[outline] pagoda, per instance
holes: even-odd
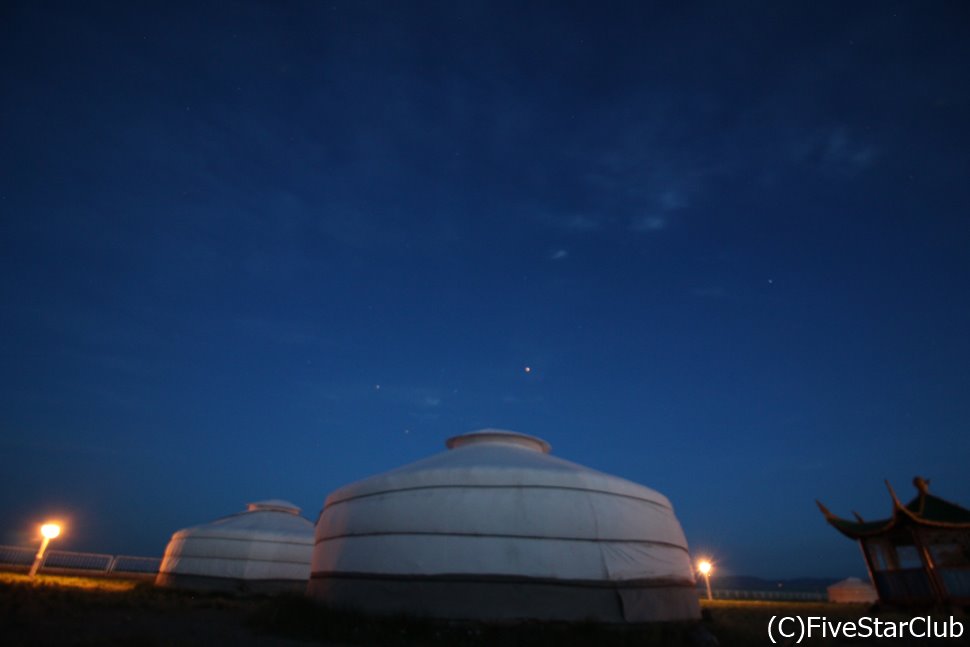
[[[887,481],[893,506],[891,518],[867,522],[855,512],[855,522],[834,516],[822,503],[816,502],[828,522],[842,534],[859,542],[873,583],[878,593],[880,602],[898,605],[970,605],[970,510],[929,493],[929,481],[917,476],[913,482],[919,494],[907,504],[902,504]]]

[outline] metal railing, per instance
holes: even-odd
[[[64,551],[58,550],[50,550],[45,553],[39,572],[64,574],[95,575],[128,578],[150,578],[156,575],[161,563],[161,558]],[[37,548],[0,546],[0,570],[26,570],[33,564]]]
[[[37,549],[35,548],[29,548],[5,546],[0,546],[0,566],[25,566],[29,568],[33,562]]]
[[[114,557],[114,564],[110,567],[109,572],[118,573],[148,575],[154,576],[158,573],[161,562],[161,558],[120,555]]]
[[[764,600],[787,601],[827,601],[827,594],[823,592],[789,591],[781,590],[745,590],[723,589],[713,589],[712,594],[714,599],[729,600]],[[701,598],[706,598],[706,591],[702,589],[697,589]]]

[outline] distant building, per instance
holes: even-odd
[[[827,587],[827,596],[829,602],[840,603],[873,603],[878,600],[878,595],[874,587],[868,582],[864,582],[858,578],[850,577]]]
[[[856,521],[838,518],[819,502],[819,507],[829,523],[844,535],[859,542],[880,601],[898,605],[970,604],[970,510],[929,493],[929,481],[917,476],[913,482],[919,494],[904,506],[887,482],[893,505],[892,517],[876,521],[866,521],[856,513]]]

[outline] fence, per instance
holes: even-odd
[[[50,550],[46,552],[40,570],[50,573],[107,576],[125,578],[154,578],[159,569],[161,562],[159,558]],[[749,590],[714,589],[712,593],[715,599],[734,600],[823,601],[828,598],[824,592],[807,592],[776,590],[761,591]],[[28,570],[32,564],[36,553],[36,548],[0,546],[0,570]],[[698,592],[701,597],[706,597],[706,590],[699,588]]]
[[[773,590],[748,590],[714,589],[712,593],[714,599],[733,600],[764,600],[787,601],[827,601],[827,594],[823,592],[816,592]],[[706,590],[698,588],[698,593],[702,598],[706,598]]]
[[[50,550],[45,553],[40,572],[64,574],[107,576],[125,578],[153,578],[157,573],[161,563],[160,558],[63,551],[57,550]],[[33,563],[36,553],[36,548],[0,546],[0,570],[28,570]]]

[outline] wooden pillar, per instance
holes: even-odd
[[[916,547],[920,555],[930,585],[934,592],[935,596],[940,604],[946,605],[949,601],[949,594],[936,568],[931,554],[927,546],[923,540],[922,534],[918,527],[910,527],[910,532]]]
[[[865,539],[859,539],[859,545],[864,557],[870,581],[875,588],[881,602],[890,602],[890,597],[887,593],[883,591],[880,581],[875,576],[876,570],[873,563],[868,543]]]

